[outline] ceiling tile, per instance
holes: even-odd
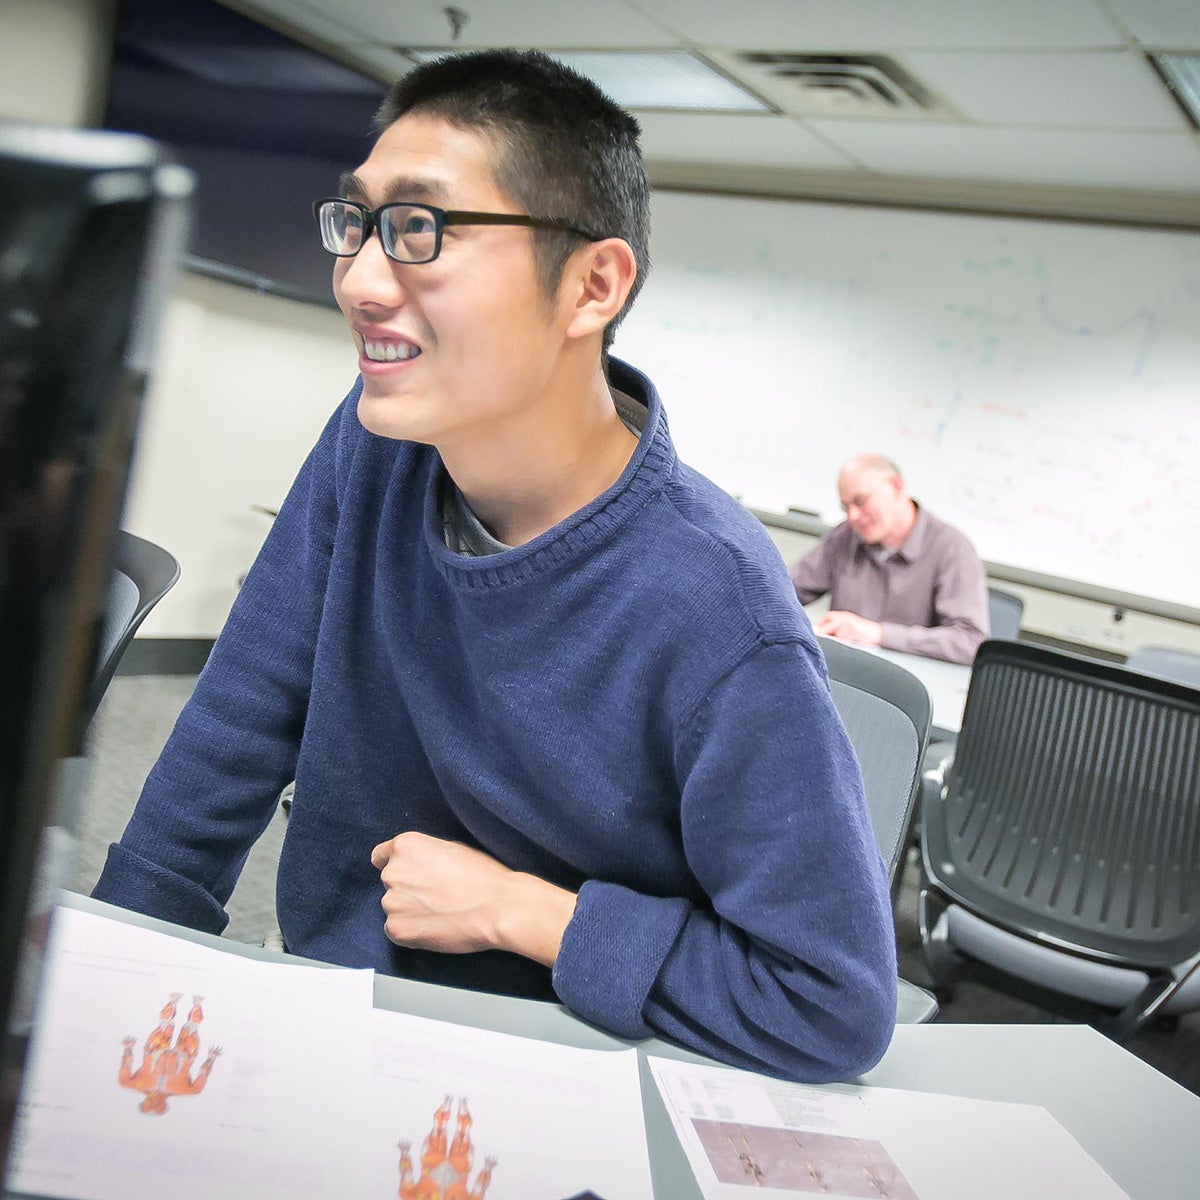
[[[640,8],[684,37],[701,44],[749,50],[829,51],[837,50],[880,51],[895,48],[1010,48],[1113,47],[1125,44],[1120,32],[1092,0],[940,0],[739,0],[734,4],[692,0],[637,0]]]
[[[344,41],[361,40],[367,37],[364,31],[356,28],[330,7],[330,12],[326,14],[302,0],[247,0],[237,4],[236,9],[269,25],[282,25],[293,30],[302,30],[318,40],[333,45]]]
[[[409,72],[415,65],[411,59],[391,47],[375,43],[362,43],[358,44],[342,44],[337,47],[338,52],[366,71],[388,82],[393,82]]]
[[[433,0],[251,0],[268,8],[290,11],[298,21],[306,13],[322,23],[321,37],[329,37],[330,26],[345,31],[331,36],[335,42],[377,40],[390,45],[475,48],[491,46],[574,48],[671,47],[677,43],[661,26],[621,0],[462,0],[461,6],[470,14],[458,40],[454,42],[444,3]]]
[[[1123,26],[1147,48],[1166,49],[1200,50],[1200,4],[1195,0],[1108,0],[1115,17]]]
[[[921,123],[644,113],[645,149],[651,162],[835,172],[889,174],[935,180],[1120,188],[1150,193],[1200,191],[1200,138],[1179,133],[1180,119],[1128,39],[1133,35],[1150,48],[1200,48],[1200,0],[872,0],[658,0],[461,0],[471,14],[459,45],[540,45],[549,48],[669,48],[682,38],[693,49],[895,52],[905,66],[976,125]],[[258,11],[271,24],[302,30],[387,81],[409,69],[391,45],[446,45],[451,38],[442,0],[230,0],[239,10]]]
[[[903,125],[898,123],[810,120],[807,124],[870,170],[890,174],[1069,186],[1188,192],[1200,189],[1200,145],[1188,134],[1080,131],[1076,132],[984,127]]]
[[[996,124],[1184,131],[1187,127],[1181,113],[1141,53],[1132,51],[1067,53],[979,52],[909,52],[901,56],[905,67],[971,120]]]
[[[813,170],[844,170],[856,168],[853,162],[793,120],[783,116],[750,116],[667,113],[637,113],[643,132],[641,142],[645,156],[649,162],[699,162],[723,164],[756,165]]]

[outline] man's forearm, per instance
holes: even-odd
[[[972,662],[978,647],[985,637],[982,631],[968,624],[953,624],[930,627],[901,625],[883,621],[881,647],[967,665]]]

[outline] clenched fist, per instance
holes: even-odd
[[[370,860],[380,872],[385,891],[381,904],[386,915],[384,932],[395,944],[456,954],[496,948],[510,950],[552,967],[577,899],[575,894],[529,874],[515,872],[478,849],[416,832],[405,832],[374,847]]]

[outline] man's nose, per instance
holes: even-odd
[[[368,304],[381,304],[394,308],[403,302],[406,292],[400,279],[401,267],[386,255],[377,233],[372,232],[354,257],[341,260],[345,263],[339,278],[338,291],[353,306]]]

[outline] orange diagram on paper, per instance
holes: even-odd
[[[415,1168],[411,1155],[411,1142],[400,1141],[398,1145],[400,1182],[397,1194],[400,1200],[484,1200],[497,1161],[496,1157],[487,1157],[476,1177],[473,1190],[468,1184],[474,1152],[470,1132],[473,1123],[465,1096],[458,1100],[454,1137],[448,1141],[447,1127],[450,1120],[453,1097],[448,1094],[433,1115],[432,1128],[422,1144],[419,1177],[414,1179]]]
[[[133,1036],[125,1036],[118,1080],[120,1086],[145,1094],[139,1107],[141,1112],[161,1115],[168,1111],[167,1098],[199,1094],[204,1088],[221,1049],[217,1046],[210,1047],[207,1057],[197,1071],[193,1072],[199,1049],[199,1026],[203,1019],[202,997],[195,995],[187,1020],[176,1037],[174,1024],[180,993],[174,993],[160,1011],[160,1022],[145,1040],[140,1067],[134,1068],[134,1048],[137,1039]]]

